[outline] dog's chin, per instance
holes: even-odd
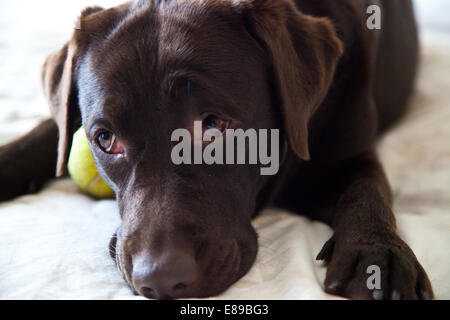
[[[203,275],[181,296],[176,298],[204,298],[216,296],[222,293],[241,278],[249,271],[256,259],[257,249],[257,245],[252,246],[243,250],[236,244],[236,250],[227,254],[221,263],[215,263],[214,259],[210,259],[210,263],[203,269]],[[150,298],[155,298],[150,294],[144,292],[140,292],[133,286],[131,274],[132,266],[131,259],[127,259],[127,255],[123,251],[118,244],[118,239],[115,233],[110,241],[109,248],[110,254],[122,275],[124,280],[135,295],[141,295]],[[165,297],[165,299],[174,299],[171,297]]]

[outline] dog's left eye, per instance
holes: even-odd
[[[111,132],[107,131],[101,131],[97,136],[96,140],[97,144],[102,151],[109,154],[116,154],[123,153],[123,148],[116,137],[116,135]]]

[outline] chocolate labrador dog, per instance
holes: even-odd
[[[271,206],[287,209],[328,223],[335,231],[316,258],[328,264],[324,287],[327,292],[351,298],[374,299],[432,299],[433,294],[429,279],[410,248],[397,235],[390,188],[375,151],[376,137],[403,115],[414,86],[418,56],[418,40],[411,1],[315,0],[144,0],[126,3],[110,9],[91,7],[82,12],[79,25],[71,40],[45,61],[42,78],[52,117],[23,137],[0,149],[0,196],[4,200],[37,190],[52,177],[64,175],[73,133],[83,124],[99,171],[115,190],[122,222],[111,242],[114,259],[125,280],[135,293],[151,298],[204,297],[219,294],[243,276],[254,263],[257,251],[257,235],[250,221],[263,208]],[[258,165],[175,165],[171,160],[171,133],[179,127],[191,130],[194,120],[202,121],[205,128],[280,129],[281,168],[275,176],[261,176]],[[366,9],[374,3],[381,9],[381,30],[368,30]],[[374,265],[380,268],[380,286],[374,289],[367,286],[367,268]]]

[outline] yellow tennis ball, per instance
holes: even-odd
[[[83,126],[73,135],[73,141],[68,163],[68,170],[72,179],[79,188],[84,192],[96,198],[102,199],[103,198],[112,198],[115,194],[114,192],[99,174],[94,162],[88,141]]]

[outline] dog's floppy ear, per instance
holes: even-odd
[[[65,45],[61,50],[50,55],[46,60],[43,66],[42,73],[42,82],[47,100],[50,107],[51,115],[56,123],[59,131],[58,154],[56,173],[57,177],[63,175],[65,171],[65,166],[67,162],[71,145],[72,135],[75,129],[75,122],[79,121],[79,113],[77,99],[77,94],[73,77],[74,60],[77,49],[72,41]]]
[[[73,134],[80,124],[80,113],[78,105],[78,95],[75,76],[75,70],[82,51],[79,30],[75,30],[72,39],[67,43],[58,51],[48,56],[43,66],[41,75],[44,92],[50,107],[51,115],[59,128],[58,157],[57,162],[56,175],[60,176],[64,174],[71,146]],[[84,10],[81,15],[80,21],[93,13],[103,10],[99,7],[92,7]]]
[[[283,114],[285,128],[289,143],[292,149],[299,158],[306,160],[310,158],[308,143],[308,121],[314,111],[325,97],[333,78],[336,66],[343,52],[343,44],[338,38],[332,24],[328,19],[314,17],[303,14],[297,10],[291,1],[285,0],[241,0],[238,4],[239,9],[244,16],[246,26],[250,33],[264,48],[268,52],[272,65],[272,70],[280,101]]]

